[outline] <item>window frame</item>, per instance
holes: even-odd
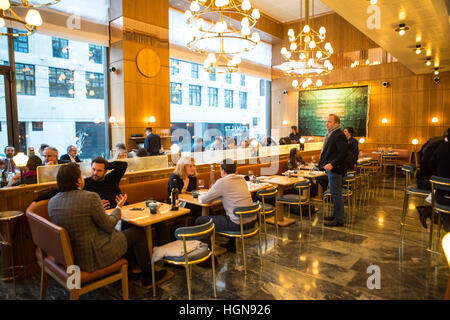
[[[248,93],[244,91],[239,91],[239,105],[240,109],[247,109],[248,107],[247,103],[248,99]],[[242,102],[244,101],[243,98],[244,96],[245,98],[245,106],[244,108]]]
[[[192,106],[201,106],[202,104],[201,94],[202,90],[202,86],[198,85],[189,84],[189,105]],[[195,94],[195,102],[194,100],[194,93]]]
[[[104,100],[104,88],[105,78],[103,73],[99,73],[87,71],[85,71],[85,81],[86,95],[86,99],[97,99]],[[90,91],[94,89],[94,95],[90,95]],[[94,75],[94,79],[90,78],[92,73]],[[89,85],[88,83],[89,80]]]
[[[29,47],[28,36],[16,36],[18,37],[14,37],[14,52],[27,53],[29,53]],[[22,33],[24,32],[18,29],[13,29],[13,32],[16,33]],[[25,42],[26,44],[26,50],[19,50],[23,47],[25,47]]]
[[[52,37],[52,57],[57,58],[65,59],[68,60],[70,56],[69,51],[69,40],[67,39],[56,37]],[[62,51],[64,48],[63,42],[64,43],[66,44],[67,52],[65,53]],[[55,50],[59,50],[60,51],[55,51]],[[57,53],[56,55],[54,54]]]
[[[74,71],[68,70],[70,69],[52,67],[48,67],[49,71],[48,73],[49,91],[49,96],[51,97],[70,98],[74,98],[75,96],[74,85],[75,84],[70,82],[70,77],[68,77],[66,73],[71,73],[72,77],[73,80],[74,78]],[[65,77],[63,81],[64,88],[61,87],[63,86],[58,84],[60,75],[63,70]],[[53,82],[52,84],[51,79],[53,80],[52,70],[56,71],[55,77],[54,92],[56,93],[52,93],[52,88]],[[63,89],[67,93],[65,94],[59,94],[60,90],[62,92]],[[69,92],[71,88],[73,91],[72,95]],[[69,88],[67,88],[67,83],[69,86]],[[60,71],[59,73],[57,72]]]
[[[228,109],[233,109],[234,107],[234,101],[233,103],[234,97],[234,90],[224,89],[224,96],[225,100],[224,107]]]
[[[36,96],[36,88],[35,69],[35,65],[22,63],[15,63],[16,77],[16,91],[17,95],[34,96]],[[31,67],[32,69],[32,75],[26,74],[23,70],[26,67]],[[23,81],[24,85],[23,86],[24,90],[20,92],[19,93],[18,86],[19,81]],[[32,88],[31,92],[27,92],[27,88],[30,88],[28,87]],[[27,86],[30,81],[32,82],[32,86]],[[18,76],[23,76],[23,79],[19,79]],[[32,80],[27,78],[32,77]]]
[[[218,98],[219,88],[213,87],[208,87],[208,107],[218,107]]]
[[[182,94],[183,84],[181,83],[174,82],[170,82],[170,104],[173,104],[182,105]],[[179,84],[181,88],[178,93],[176,89],[176,88]],[[176,102],[173,101],[174,96],[175,97],[177,98]]]

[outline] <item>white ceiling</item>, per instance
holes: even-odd
[[[290,22],[295,20],[299,20],[300,16],[300,0],[256,0],[251,0],[252,7],[255,7],[265,14],[283,23]],[[319,0],[314,0],[314,15],[322,14],[333,11]],[[305,15],[305,0],[301,0],[303,3],[303,14],[302,19]],[[311,7],[310,11],[312,15],[312,8]],[[312,1],[310,5],[312,7]]]

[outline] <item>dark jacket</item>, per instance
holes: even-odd
[[[290,133],[289,137],[291,141],[299,142],[299,141],[301,137],[300,133],[295,134],[291,133]]]
[[[429,140],[424,144],[419,152],[420,160],[420,168],[416,175],[416,179],[423,180],[429,180],[433,173],[433,169],[430,162],[435,152],[442,143],[444,143],[444,139],[442,135],[441,137],[434,137]]]
[[[102,181],[95,181],[90,177],[84,179],[85,183],[84,190],[90,191],[94,192],[98,194],[102,200],[108,200],[110,204],[110,208],[114,208],[117,204],[115,198],[118,195],[122,193],[119,186],[119,182],[125,173],[127,168],[127,162],[121,161],[115,161],[109,163],[107,170],[112,170],[111,172],[107,173]]]
[[[174,173],[173,172],[169,179],[168,184],[168,194],[170,198],[171,191],[174,185],[173,181],[175,181],[177,187],[180,194],[182,189],[184,185],[183,179]],[[188,187],[186,191],[189,192],[193,191],[197,189],[197,178],[195,177],[190,176],[189,179],[189,183]]]
[[[358,142],[355,138],[351,137],[348,141],[349,149],[350,152],[352,152],[354,158],[354,162],[356,165],[359,155],[359,149]]]
[[[147,151],[149,155],[150,156],[160,155],[161,144],[161,140],[160,136],[152,133],[150,133],[145,139],[144,143],[144,147]]]
[[[332,172],[343,175],[345,174],[347,169],[345,165],[345,160],[348,155],[348,150],[347,139],[344,133],[340,129],[333,132],[328,139],[327,144],[325,145],[320,157],[319,166],[319,170],[324,170],[323,167],[330,162],[333,167]]]
[[[450,178],[450,142],[442,142],[433,154],[430,162],[430,166],[432,174],[441,177],[446,178]],[[450,197],[450,191],[436,190],[436,201],[446,205],[450,205],[450,199],[443,197]]]
[[[65,154],[61,156],[60,159],[62,161],[66,161],[71,162],[70,156],[69,154]],[[81,161],[78,156],[75,156],[74,160],[77,162],[81,162]]]

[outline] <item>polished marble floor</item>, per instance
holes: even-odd
[[[402,178],[399,174],[395,191],[392,187],[392,180],[388,178],[384,188],[380,188],[375,200],[355,209],[352,222],[348,226],[331,228],[322,226],[322,209],[318,221],[311,223],[308,217],[303,217],[303,222],[299,223],[299,215],[293,217],[298,221],[294,224],[280,229],[280,237],[274,238],[275,228],[269,224],[267,247],[263,236],[263,264],[259,262],[257,237],[246,240],[248,271],[248,275],[244,276],[241,255],[228,252],[220,256],[217,271],[217,289],[218,299],[291,299],[295,300],[304,299],[442,299],[444,295],[450,273],[448,264],[443,253],[431,256],[426,250],[429,233],[420,225],[415,207],[417,200],[411,200],[404,241],[400,243],[400,223],[403,200],[403,193],[401,187]],[[16,294],[11,283],[0,282],[0,299],[39,299],[39,274],[30,279],[16,282]],[[185,269],[166,267],[175,273],[173,278],[157,287],[157,299],[188,299]],[[192,294],[194,299],[213,299],[212,270],[193,265]],[[120,283],[116,283],[82,296],[81,299],[121,299]],[[130,299],[154,299],[150,290],[142,289],[136,281],[131,281],[129,287]],[[47,299],[68,299],[68,293],[55,281],[49,280]],[[380,272],[380,289],[369,289],[367,284],[370,275],[367,270],[370,265],[378,265]],[[316,204],[321,210],[322,204]]]

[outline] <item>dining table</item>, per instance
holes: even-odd
[[[273,175],[271,176],[263,176],[259,178],[261,182],[265,182],[270,184],[277,185],[277,189],[278,191],[277,195],[277,199],[283,195],[285,191],[291,188],[294,184],[300,182],[308,180],[302,177],[289,177],[281,175]],[[284,227],[293,224],[296,220],[284,216],[284,208],[283,204],[277,202],[276,206],[278,210],[276,210],[278,225]],[[266,220],[266,222],[271,224],[275,224],[275,218],[271,217]]]

